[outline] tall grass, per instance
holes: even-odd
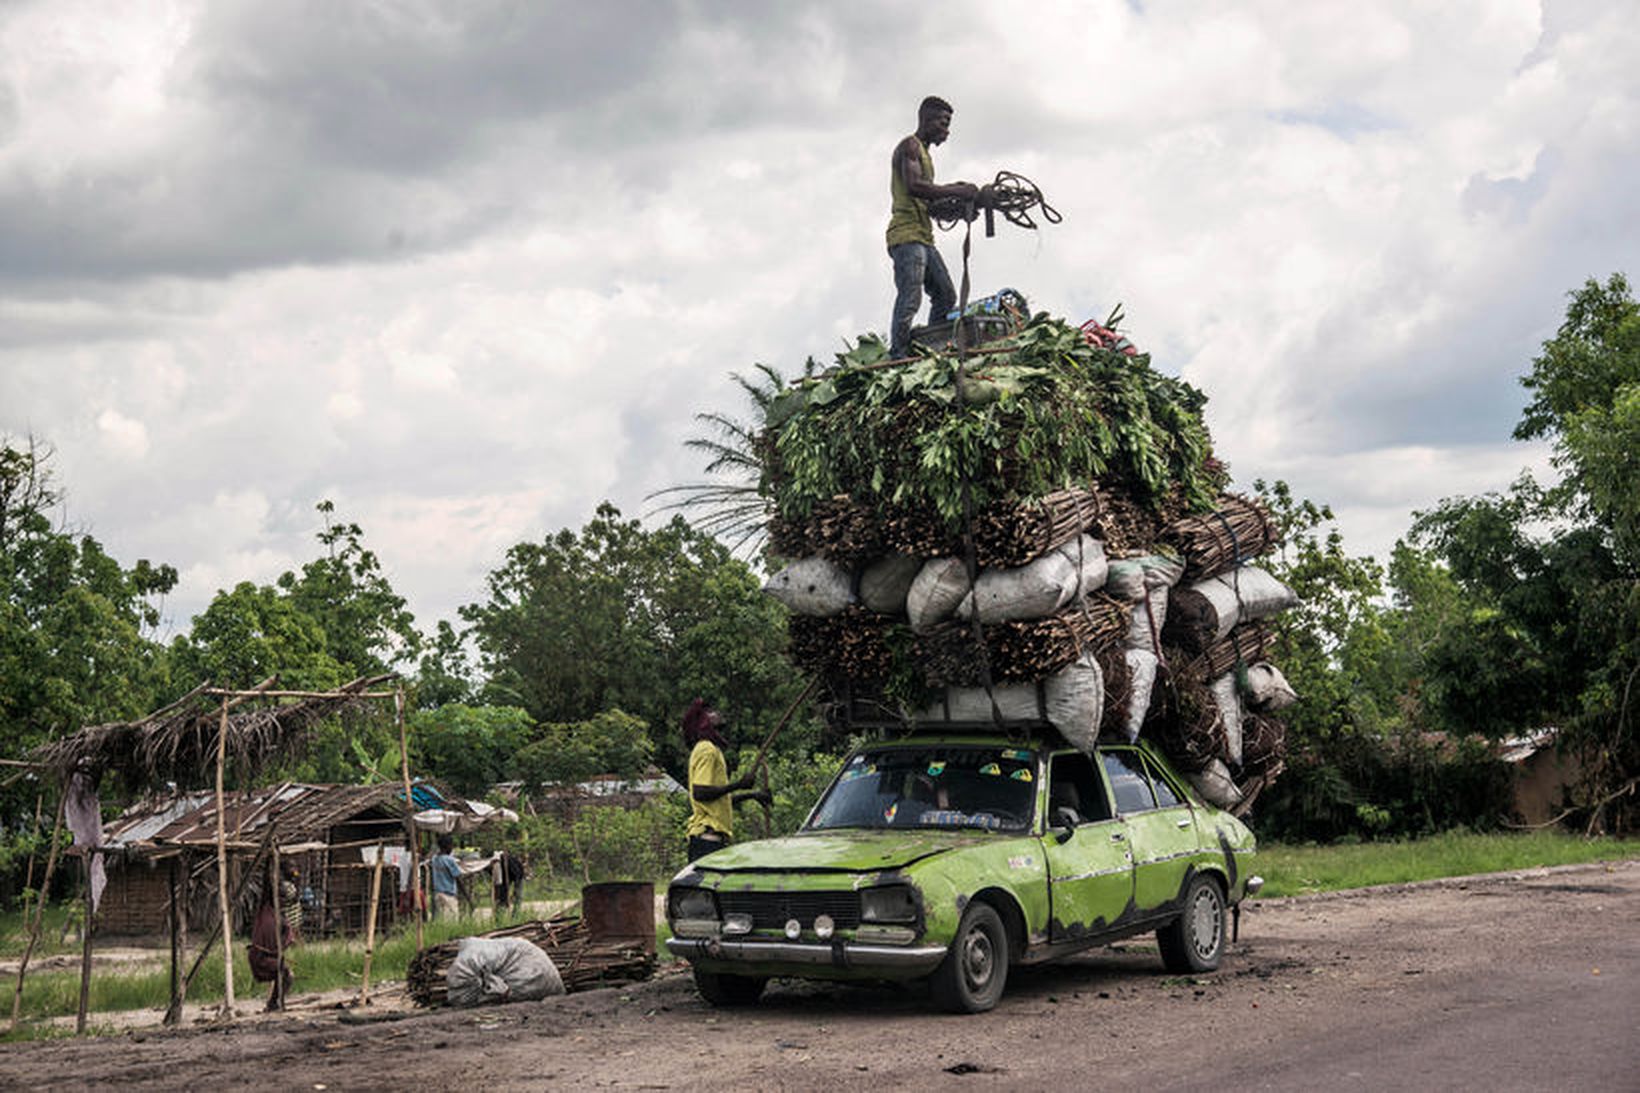
[[[1410,841],[1345,845],[1307,846],[1261,843],[1254,868],[1267,879],[1262,896],[1275,897],[1553,865],[1620,859],[1640,858],[1640,839],[1589,839],[1548,831],[1518,834],[1483,834],[1452,832]]]

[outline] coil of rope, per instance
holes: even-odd
[[[981,188],[974,199],[944,198],[929,202],[930,215],[944,231],[964,222],[970,223],[983,212],[986,218],[986,235],[994,236],[994,214],[999,213],[1010,223],[1033,231],[1039,226],[1031,214],[1037,209],[1043,222],[1053,224],[1061,223],[1062,215],[1048,203],[1040,188],[1028,178],[1015,172],[1002,169],[991,183]]]

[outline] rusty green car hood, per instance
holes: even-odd
[[[801,871],[873,872],[900,868],[930,856],[961,847],[974,845],[994,836],[965,832],[915,831],[828,830],[735,845],[713,853],[694,863],[697,868],[724,872]]]

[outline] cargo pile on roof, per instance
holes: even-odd
[[[1296,697],[1267,657],[1274,639],[1262,621],[1297,602],[1291,591],[1252,561],[1278,544],[1269,515],[1257,502],[1224,493],[1229,475],[1213,454],[1200,390],[1159,372],[1108,324],[1076,326],[1041,313],[961,358],[947,346],[896,363],[873,336],[838,356],[835,369],[803,380],[771,403],[758,444],[762,491],[771,504],[769,547],[786,565],[765,587],[793,611],[791,657],[831,686],[833,718],[847,725],[1049,723],[1073,744],[1090,748],[1099,736],[1154,739],[1210,801],[1242,809],[1281,771],[1285,730],[1272,714]]]

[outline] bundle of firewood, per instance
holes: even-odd
[[[551,957],[568,992],[647,979],[654,973],[656,956],[635,942],[619,939],[593,939],[580,917],[561,915],[548,920],[535,920],[474,935],[485,938],[521,937],[535,944]],[[436,1006],[446,1004],[447,974],[458,953],[461,938],[420,949],[407,968],[407,991],[419,1006]]]
[[[1019,682],[1046,678],[1076,660],[1084,650],[1098,652],[1114,644],[1128,625],[1128,607],[1097,594],[1048,618],[1001,622],[982,627],[984,652],[994,681]],[[950,619],[918,636],[914,647],[928,682],[936,686],[975,686],[981,683],[981,650],[970,623]]]
[[[1186,516],[1169,524],[1164,533],[1164,539],[1178,548],[1187,561],[1184,577],[1185,581],[1195,581],[1215,576],[1265,554],[1280,542],[1279,531],[1274,524],[1267,508],[1260,502],[1235,494],[1222,499],[1218,508],[1210,514]]]

